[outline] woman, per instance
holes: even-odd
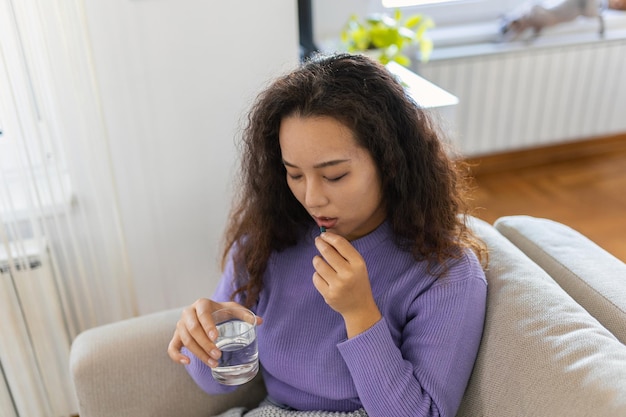
[[[486,256],[483,246],[465,225],[464,182],[454,162],[447,155],[430,116],[407,96],[401,84],[381,65],[363,56],[342,54],[316,57],[291,73],[276,80],[258,98],[251,111],[243,138],[240,192],[227,229],[223,276],[212,300],[200,299],[183,312],[167,352],[174,361],[184,363],[199,387],[212,394],[230,390],[212,380],[210,371],[221,354],[214,344],[216,331],[209,314],[227,303],[240,303],[259,315],[258,342],[260,363],[270,403],[276,409],[366,413],[370,416],[455,416],[471,372],[482,334],[486,297],[486,282],[480,263]]]

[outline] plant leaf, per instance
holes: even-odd
[[[431,39],[427,38],[423,38],[420,43],[420,60],[423,62],[428,62],[430,56],[433,49],[433,43]]]
[[[405,67],[409,67],[411,63],[411,61],[409,57],[403,54],[398,54],[392,59],[396,62],[401,65]]]
[[[404,25],[405,27],[413,29],[414,28],[420,25],[423,20],[424,20],[424,16],[420,14],[416,14],[418,15],[413,15],[408,18],[407,19]]]
[[[340,35],[341,42],[350,53],[377,49],[382,50],[378,59],[381,63],[386,64],[393,60],[404,66],[409,66],[411,62],[410,58],[401,52],[408,44],[417,44],[420,52],[419,60],[427,61],[433,49],[433,43],[426,35],[427,30],[435,26],[433,21],[430,17],[420,14],[414,14],[402,20],[402,14],[400,9],[395,9],[393,16],[383,13],[371,14],[364,19],[359,19],[355,14],[350,17]]]
[[[377,25],[371,29],[371,41],[373,45],[377,48],[384,48],[397,43],[399,38],[398,32],[396,28],[389,28],[381,25]]]
[[[353,33],[353,40],[354,44],[357,49],[364,50],[368,49],[372,41],[370,35],[364,27]]]

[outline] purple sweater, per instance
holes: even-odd
[[[312,241],[319,232],[316,228],[297,245],[271,256],[264,279],[264,286],[254,311],[265,320],[258,328],[259,358],[265,384],[269,394],[274,400],[299,410],[352,411],[363,407],[370,417],[427,416],[455,416],[474,364],[483,329],[486,299],[486,280],[478,260],[469,250],[462,258],[450,261],[447,274],[439,278],[430,273],[426,262],[418,262],[408,253],[400,250],[394,243],[390,226],[385,223],[371,233],[351,243],[365,259],[374,297],[383,317],[377,324],[357,336],[347,340],[343,318],[328,306],[312,284],[312,258],[318,253]],[[198,385],[208,393],[223,393],[234,389],[214,382],[209,367],[185,351],[193,360],[186,368]],[[226,268],[213,300],[226,302],[232,292],[232,264]]]

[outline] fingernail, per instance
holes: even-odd
[[[211,329],[208,334],[209,337],[212,342],[215,342],[217,339],[217,332],[213,329]]]
[[[184,365],[188,365],[190,363],[188,358],[182,358],[181,360],[180,358],[180,363]]]
[[[208,359],[208,361],[207,362],[210,367],[216,367],[218,365],[217,361],[216,361],[213,359]]]

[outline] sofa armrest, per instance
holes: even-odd
[[[472,219],[470,227],[488,246],[490,253],[486,275],[488,283],[487,311],[484,331],[477,359],[457,417],[567,416],[571,417],[594,416],[626,416],[626,347],[582,307],[541,268],[492,226],[481,220]]]
[[[70,366],[81,417],[162,417],[207,417],[236,406],[252,407],[259,403],[266,394],[260,376],[232,393],[213,397],[200,390],[189,376],[182,365],[177,365],[169,359],[166,349],[180,314],[180,308],[130,319],[90,329],[80,334],[73,342],[70,357]]]
[[[501,217],[495,224],[496,229],[513,243],[544,270],[573,298],[621,341],[626,345],[626,264],[615,257],[580,233],[565,225],[551,220],[522,215]]]

